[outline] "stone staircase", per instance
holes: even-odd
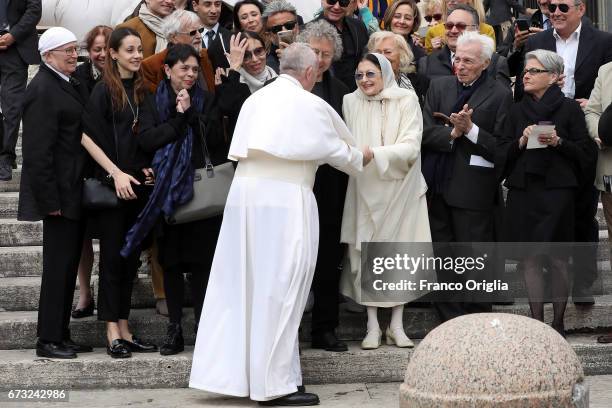
[[[104,353],[105,333],[104,324],[93,317],[71,321],[71,327],[74,340],[96,346],[95,353],[80,354],[76,360],[54,360],[36,357],[33,349],[36,341],[36,325],[42,263],[42,224],[20,222],[16,220],[20,171],[18,167],[11,182],[0,182],[0,382],[6,388],[14,387],[91,389],[96,388],[144,388],[187,387],[194,341],[193,314],[189,308],[185,309],[184,328],[188,349],[179,355],[166,357],[158,354],[135,354],[132,359],[113,360]],[[366,314],[348,313],[342,306],[338,336],[349,342],[349,352],[335,353],[309,349],[310,325],[310,314],[304,315],[300,337],[304,343],[302,353],[302,368],[306,384],[333,384],[402,381],[411,350],[385,346],[373,351],[363,351],[358,347],[366,328]],[[583,361],[585,372],[590,375],[612,374],[612,346],[600,345],[595,342],[596,333],[612,328],[612,296],[602,296],[593,308],[578,308],[569,303],[565,319],[567,329],[571,330],[568,340]],[[167,319],[156,314],[148,269],[145,262],[141,268],[134,289],[132,302],[131,327],[141,337],[161,344],[165,334]],[[429,308],[407,308],[404,317],[407,334],[414,339],[422,338],[439,323],[435,311]],[[602,245],[599,255],[600,266],[604,271],[603,285],[606,293],[612,293],[612,275],[609,264],[609,251]],[[525,302],[518,302],[513,305],[495,307],[496,311],[529,315],[529,309]],[[600,207],[598,213],[601,242],[608,242],[608,234]],[[97,261],[92,280],[95,295],[97,291]],[[546,310],[547,319],[551,320],[552,312],[549,304]],[[21,164],[21,149],[18,145],[18,164]],[[93,247],[97,255],[97,244]]]

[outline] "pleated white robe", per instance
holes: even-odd
[[[354,144],[350,133],[336,112],[322,100],[303,89],[297,80],[282,74],[275,82],[254,93],[244,104],[239,117],[230,150],[230,158],[240,162],[229,193],[201,317],[190,379],[190,387],[227,395],[247,397],[261,402],[295,392],[302,381],[298,350],[298,330],[315,269],[318,243],[318,214],[312,187],[317,166],[324,162],[353,174],[361,170],[362,153],[348,144]]]

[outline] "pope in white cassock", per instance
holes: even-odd
[[[354,141],[347,127],[331,106],[310,92],[316,80],[317,61],[314,52],[305,44],[293,44],[284,51],[280,66],[281,75],[271,84],[254,93],[243,105],[238,119],[228,157],[239,162],[227,201],[198,331],[189,387],[232,396],[249,397],[266,405],[316,405],[319,401],[316,395],[297,391],[297,386],[302,384],[298,347],[298,330],[315,270],[319,234],[317,205],[312,191],[317,165],[327,163],[350,174],[355,174],[372,158],[369,148],[362,152],[354,147]]]

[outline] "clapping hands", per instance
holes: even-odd
[[[450,116],[450,121],[454,128],[451,132],[451,137],[454,139],[468,133],[472,129],[473,123],[471,119],[472,118],[473,110],[466,103],[460,112],[456,113],[452,113]]]

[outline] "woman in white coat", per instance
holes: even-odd
[[[374,155],[370,165],[364,168],[363,173],[350,177],[346,197],[342,227],[342,241],[348,244],[348,263],[344,269],[341,281],[341,290],[343,294],[366,306],[368,315],[367,334],[362,343],[363,349],[374,349],[380,346],[382,335],[377,316],[378,307],[392,307],[391,322],[385,333],[387,344],[395,344],[399,347],[412,347],[413,344],[404,332],[402,319],[404,304],[423,294],[407,293],[401,302],[361,302],[361,242],[431,242],[431,237],[425,196],[426,184],[421,172],[420,155],[422,132],[422,115],[417,96],[413,90],[399,88],[395,79],[391,63],[381,54],[372,53],[364,56],[357,69],[355,76],[358,87],[356,91],[344,97],[343,110],[344,118],[359,146],[369,146]],[[420,273],[419,279],[426,278]]]

